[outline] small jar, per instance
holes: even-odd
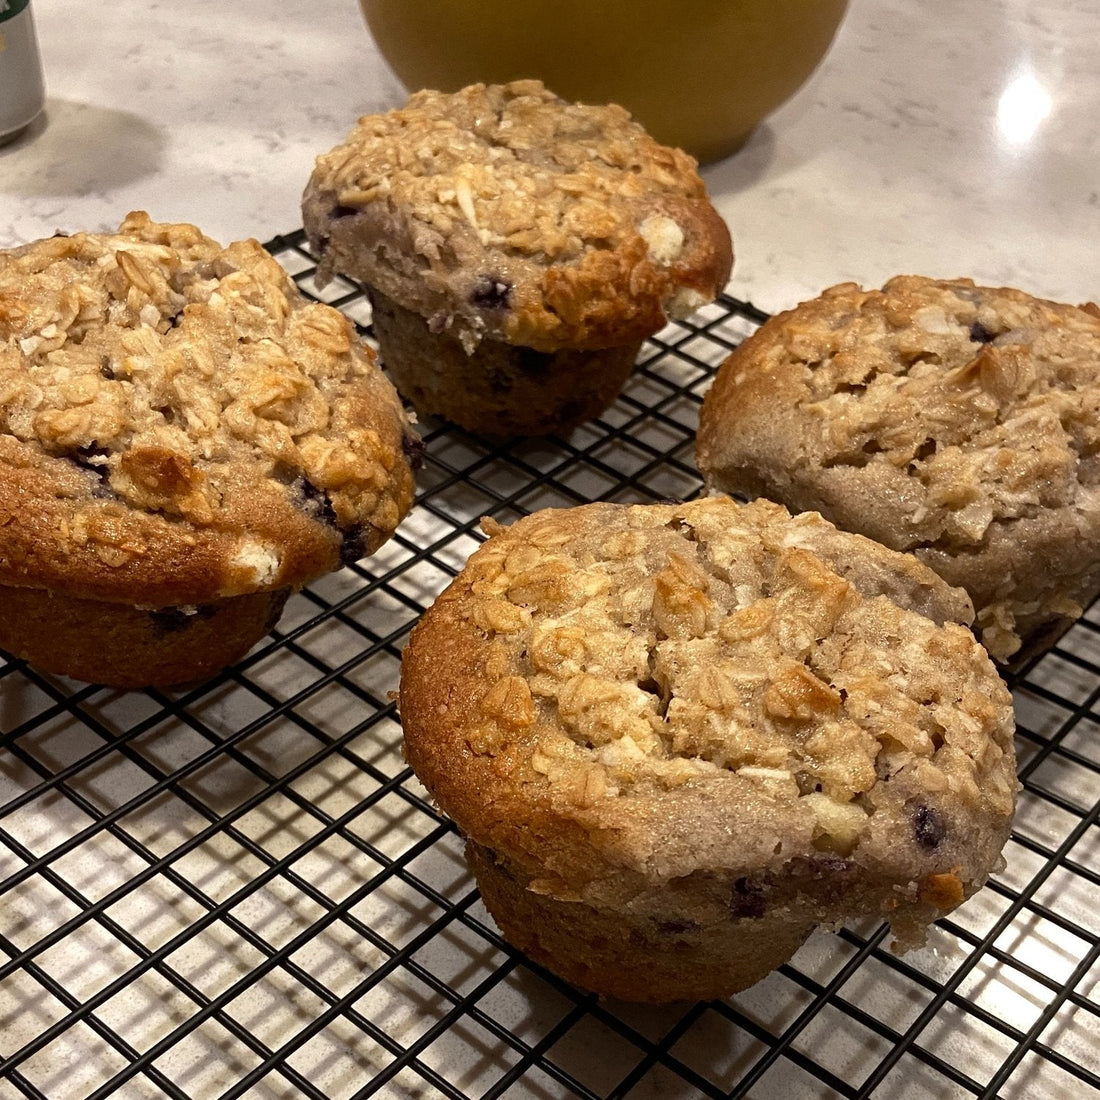
[[[14,139],[40,115],[45,105],[45,88],[41,62],[29,0],[0,0],[0,144]]]

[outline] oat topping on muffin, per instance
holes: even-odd
[[[415,629],[404,657],[400,703],[409,763],[471,842],[475,865],[488,870],[490,910],[527,951],[589,988],[644,999],[664,999],[646,975],[673,966],[675,996],[717,996],[754,981],[789,955],[813,926],[861,915],[885,915],[903,946],[920,942],[927,923],[977,890],[1000,858],[1015,800],[1011,702],[988,657],[965,627],[972,610],[968,599],[914,559],[764,501],[742,507],[723,497],[681,505],[591,505],[534,514],[505,530],[490,524],[490,537]],[[548,958],[546,946],[567,926],[574,937],[587,920],[618,923],[620,944],[578,945],[572,962]],[[757,961],[723,962],[723,936],[782,938],[779,959],[762,947]],[[658,926],[680,921],[672,965]],[[552,928],[521,931],[540,907]],[[772,923],[732,929],[730,920],[767,918]],[[682,956],[696,935],[705,957]]]
[[[766,495],[796,509],[817,509],[838,525],[916,554],[953,584],[965,586],[975,601],[983,642],[998,659],[1009,659],[1022,644],[1077,616],[1100,589],[1100,309],[1047,302],[1016,290],[980,287],[967,280],[939,281],[911,276],[894,278],[880,291],[845,283],[773,319],[729,357],[704,402],[698,444],[698,465],[714,490]]]
[[[160,225],[138,212],[127,217],[116,234],[61,235],[0,254],[0,582],[152,607],[193,604],[261,589],[294,586],[373,549],[391,533],[411,503],[412,477],[402,444],[411,433],[395,393],[339,312],[304,300],[279,264],[253,240],[222,247],[189,225]]]
[[[729,232],[709,202],[694,161],[683,152],[659,145],[621,107],[568,104],[534,80],[502,85],[474,85],[455,93],[417,92],[402,109],[363,118],[344,143],[319,158],[303,202],[305,225],[321,258],[321,277],[338,272],[360,279],[425,319],[434,331],[452,331],[470,350],[485,336],[541,350],[574,347],[599,348],[643,338],[661,327],[667,315],[684,316],[719,293],[728,278],[731,260]]]

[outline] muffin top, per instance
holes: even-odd
[[[408,760],[442,807],[470,839],[518,863],[547,894],[576,898],[599,882],[604,903],[634,896],[649,884],[694,875],[765,876],[799,864],[888,876],[902,886],[938,874],[949,892],[976,889],[1005,844],[1015,793],[1011,700],[986,654],[963,625],[972,611],[967,598],[914,559],[843,532],[812,513],[793,518],[776,504],[713,498],[677,505],[591,505],[534,514],[492,534],[417,626],[404,653],[400,700]]]
[[[622,107],[568,104],[534,80],[500,85],[473,85],[451,95],[428,90],[414,94],[403,109],[361,118],[345,142],[319,158],[303,199],[304,224],[321,259],[321,277],[338,272],[363,281],[426,318],[433,330],[454,332],[470,349],[485,335],[541,350],[614,346],[657,332],[668,316],[681,317],[714,298],[728,280],[732,259],[729,231],[710,203],[692,157],[656,143]]]
[[[967,280],[941,281],[905,275],[891,280],[879,291],[845,283],[773,319],[736,350],[723,365],[702,409],[697,458],[709,484],[725,491],[759,492],[795,508],[817,509],[838,525],[867,535],[897,549],[913,551],[954,584],[965,585],[977,606],[984,644],[1000,658],[1018,647],[1017,623],[1043,607],[1079,615],[1082,572],[1100,557],[1100,310],[1094,305],[1075,307],[1037,299],[1017,290],[980,287]],[[1083,588],[1100,583],[1096,572]]]
[[[389,536],[411,503],[413,479],[405,451],[413,438],[395,392],[340,312],[304,299],[278,263],[253,240],[222,247],[190,225],[155,224],[143,213],[132,213],[115,234],[58,236],[0,253],[0,584],[64,590],[69,595],[152,606],[183,605],[303,582],[371,551]]]

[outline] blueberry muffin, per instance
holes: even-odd
[[[415,628],[403,658],[399,706],[409,764],[462,832],[486,905],[508,940],[562,977],[596,993],[645,1002],[723,997],[745,988],[788,959],[815,927],[867,916],[886,917],[902,949],[922,943],[927,925],[977,890],[1000,861],[1013,812],[1016,786],[1011,701],[987,654],[964,626],[972,611],[969,599],[919,563],[807,513],[794,518],[778,505],[716,497],[679,505],[592,505],[533,514],[506,529],[488,524],[489,538]]]
[[[164,685],[201,680],[244,653],[274,623],[290,591],[377,548],[393,531],[412,502],[415,438],[395,392],[341,313],[303,299],[278,263],[253,240],[222,247],[190,225],[162,225],[137,212],[128,216],[116,234],[57,236],[0,254],[0,647],[49,671],[119,687]]]
[[[419,91],[402,109],[362,118],[343,144],[319,157],[303,198],[303,217],[323,282],[337,272],[367,286],[384,367],[421,413],[442,415],[473,431],[495,437],[560,432],[601,413],[617,396],[646,337],[714,298],[728,280],[732,259],[729,232],[710,202],[693,160],[684,152],[659,145],[619,106],[590,106],[565,102],[534,80],[498,86],[473,85],[453,94]]]
[[[838,525],[915,555],[973,598],[981,640],[997,661],[1018,663],[1048,647],[1100,590],[1100,310],[1043,301],[1016,290],[975,286],[971,281],[897,277],[877,291],[843,284],[771,320],[727,358],[704,402],[697,444],[697,464],[713,491],[766,496],[796,510],[816,510]]]

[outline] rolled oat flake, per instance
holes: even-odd
[[[29,0],[0,0],[0,144],[13,139],[31,123],[44,110],[45,92],[42,68]]]

